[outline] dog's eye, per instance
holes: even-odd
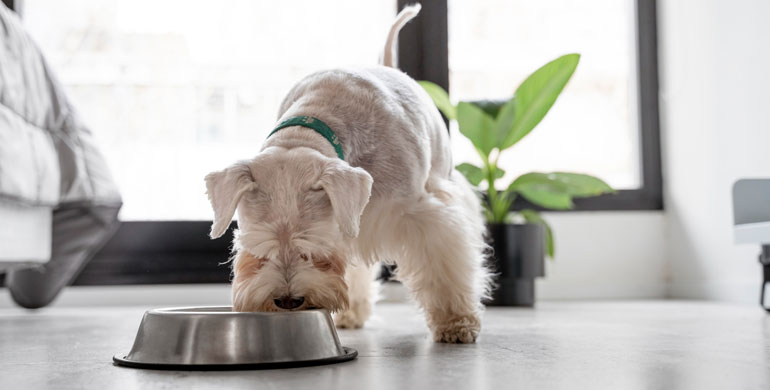
[[[308,255],[304,254],[300,254],[300,258],[304,261],[308,261],[309,260]]]
[[[331,262],[326,259],[318,259],[314,258],[313,261],[313,265],[318,269],[322,271],[326,271],[330,270],[332,265]]]

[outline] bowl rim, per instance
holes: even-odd
[[[308,313],[320,313],[325,314],[329,311],[325,309],[311,309],[292,311],[258,312],[254,312],[232,311],[232,306],[181,306],[179,307],[173,307],[149,309],[146,313],[169,315],[184,315],[201,314],[222,316],[223,315],[265,316],[292,315]],[[228,310],[218,310],[220,309],[230,309]]]
[[[358,351],[353,348],[342,346],[344,352],[342,355],[326,358],[310,360],[269,362],[233,363],[225,364],[189,364],[167,363],[153,363],[143,362],[127,359],[126,356],[118,355],[113,355],[113,364],[117,366],[144,369],[167,370],[194,371],[212,371],[235,370],[260,370],[290,368],[324,365],[346,362],[355,359],[358,355]]]

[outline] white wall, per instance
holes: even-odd
[[[666,271],[664,219],[663,212],[646,211],[642,212],[606,212],[550,213],[546,215],[554,230],[556,255],[553,261],[548,261],[546,267],[546,277],[537,282],[537,292],[539,299],[569,300],[574,299],[621,299],[662,298],[665,294],[665,275]]]
[[[761,275],[756,259],[758,247],[732,244],[731,186],[736,179],[747,177],[770,177],[770,163],[767,158],[770,145],[770,67],[770,22],[770,2],[763,0],[662,0],[659,4],[662,134],[666,212],[666,226],[668,233],[667,255],[670,265],[667,295],[677,298],[700,298],[755,303],[758,297]]]

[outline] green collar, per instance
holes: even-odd
[[[294,116],[280,123],[268,136],[268,138],[278,131],[286,127],[295,126],[300,126],[312,129],[323,136],[325,138],[331,143],[340,159],[344,160],[344,154],[339,139],[329,126],[319,119],[311,116]]]

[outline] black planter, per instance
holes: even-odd
[[[496,275],[495,279],[496,287],[492,294],[492,300],[484,303],[490,306],[533,306],[535,302],[535,278],[544,276],[545,242],[545,230],[542,225],[534,224],[488,224],[488,244],[494,249],[490,257],[490,267]]]

